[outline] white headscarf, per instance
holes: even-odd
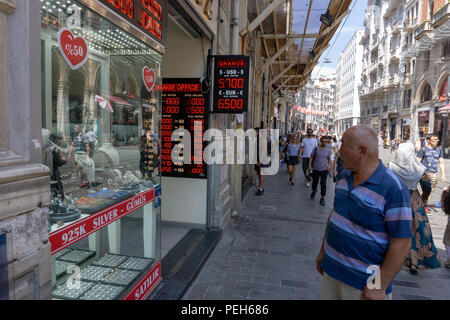
[[[419,181],[423,175],[426,168],[418,160],[415,154],[415,149],[414,144],[410,142],[406,142],[399,145],[397,150],[393,161],[389,163],[389,167],[410,190],[415,190]]]

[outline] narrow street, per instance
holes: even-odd
[[[288,184],[288,173],[284,168],[275,176],[267,176],[265,184],[265,193],[258,197],[254,195],[254,189],[249,192],[243,204],[241,217],[237,219],[225,230],[222,238],[194,282],[184,296],[185,300],[200,300],[217,299],[221,300],[240,299],[262,300],[267,299],[292,300],[299,299],[320,299],[321,277],[315,267],[315,259],[320,248],[326,221],[331,210],[334,193],[334,185],[329,178],[327,186],[326,206],[320,206],[318,197],[314,200],[310,199],[311,188],[307,188],[303,182],[303,173],[298,169],[295,187]],[[412,275],[407,267],[403,267],[393,282],[393,300],[449,299],[450,291],[450,270],[443,267],[434,270],[418,271],[418,275]],[[436,211],[430,218],[435,244],[439,251],[442,262],[446,259],[442,238],[446,223],[446,216],[440,211]],[[380,150],[380,158],[386,163],[392,155],[386,150]],[[441,181],[431,200],[438,200],[443,186]]]

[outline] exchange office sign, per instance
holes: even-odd
[[[166,47],[167,39],[167,0],[97,0],[105,5],[121,16],[155,40]]]
[[[249,67],[250,61],[248,56],[238,55],[226,55],[224,56],[214,56],[214,89],[213,112],[218,113],[242,113],[247,111],[248,107],[249,77]]]

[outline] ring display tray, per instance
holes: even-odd
[[[93,265],[105,267],[116,268],[128,258],[127,256],[111,254],[106,253],[102,258],[101,258],[93,262]]]
[[[116,299],[119,295],[125,288],[126,287],[120,286],[111,285],[103,284],[96,284],[96,285],[92,287],[89,291],[85,292],[80,298],[80,299],[85,300],[112,300]]]
[[[67,283],[65,283],[61,285],[56,289],[52,292],[53,297],[58,299],[62,299],[66,300],[71,299],[77,299],[84,293],[94,286],[95,284],[91,282],[86,282],[82,281],[80,282],[80,286],[79,288],[71,289],[68,288]]]
[[[114,270],[110,269],[112,268],[106,268],[102,267],[94,266],[91,265],[81,271],[81,279],[85,281],[89,281],[98,283],[99,282]]]
[[[64,255],[73,250],[74,249],[66,248],[64,249],[63,249],[60,251],[54,254],[53,257],[55,257],[57,259]]]
[[[58,258],[58,260],[63,261],[75,263],[75,264],[80,265],[82,264],[92,257],[95,256],[96,252],[94,251],[75,249],[74,249]]]
[[[75,264],[71,262],[59,261],[58,260],[55,262],[56,274],[56,278],[59,279],[65,275],[67,271],[67,268]]]
[[[125,287],[131,284],[136,278],[140,273],[140,272],[121,269],[115,269],[115,270],[104,277],[101,281],[101,283],[107,284],[111,284],[125,286]]]
[[[149,258],[131,257],[128,258],[128,259],[119,266],[119,268],[131,270],[136,271],[140,271],[144,270],[147,266],[154,262],[154,260]]]

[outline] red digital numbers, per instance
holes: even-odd
[[[205,99],[203,98],[193,98],[189,100],[188,104],[192,106],[203,106],[205,103]]]
[[[242,78],[227,78],[223,79],[220,79],[218,80],[220,89],[243,89],[244,87],[244,79]]]
[[[180,107],[178,106],[164,106],[163,109],[163,113],[169,114],[173,114],[181,112],[180,111]]]
[[[132,0],[105,0],[108,2],[112,5],[123,14],[128,16],[129,18],[133,19],[134,17],[134,1]]]
[[[242,109],[243,107],[243,99],[223,99],[223,98],[218,100],[218,108],[221,109]]]
[[[165,104],[168,105],[179,105],[179,98],[166,98],[165,100]]]
[[[187,107],[186,109],[186,113],[189,114],[204,114],[204,107]]]

